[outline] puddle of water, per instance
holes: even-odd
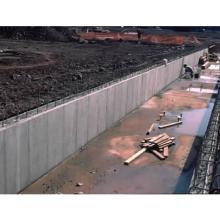
[[[201,88],[203,89],[200,88],[187,88],[186,91],[192,92],[203,93],[214,94],[218,94],[218,90],[206,89]]]
[[[209,103],[208,108],[199,109],[195,109],[187,111],[181,111],[181,112],[183,115],[183,122],[179,127],[175,128],[174,132],[178,134],[191,135],[200,136],[204,136],[205,132],[207,128],[208,124],[212,112],[213,106],[214,108],[214,103],[212,102],[213,103]]]
[[[208,108],[202,109],[196,109],[189,111],[184,111],[182,112],[183,116],[183,123],[180,127],[175,129],[175,133],[193,135],[197,136],[196,137],[194,141],[190,152],[186,162],[183,169],[176,186],[174,193],[187,193],[193,173],[194,168],[196,163],[196,159],[198,155],[199,149],[201,145],[203,137],[205,134],[211,115],[214,105],[214,99],[211,99],[211,101],[209,104]]]

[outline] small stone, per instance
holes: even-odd
[[[93,170],[89,171],[89,173],[94,174],[96,173],[96,170]]]
[[[77,79],[77,77],[76,76],[72,76],[72,81],[76,81]]]
[[[79,187],[85,185],[81,182],[79,182],[75,184],[77,185],[75,186]]]
[[[76,192],[73,194],[85,194],[81,191],[80,192]]]
[[[102,72],[106,69],[103,67],[99,67],[99,71]]]
[[[32,78],[30,74],[27,74],[27,78],[31,79]]]
[[[77,79],[82,80],[83,77],[81,73],[79,73],[76,75]]]

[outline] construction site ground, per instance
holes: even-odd
[[[8,40],[0,39],[0,120],[17,115],[26,111],[65,97],[69,95],[76,94],[87,90],[142,69],[157,64],[162,63],[164,58],[170,60],[194,50],[196,46],[180,46],[153,44],[139,44],[136,42],[112,42],[104,41],[99,43],[95,42],[84,44],[73,42],[55,42],[22,40]],[[7,48],[12,55],[7,56],[2,52]]]
[[[183,193],[187,193],[189,187],[196,161],[197,155],[207,127],[212,110],[214,105],[218,80],[213,77],[213,70],[205,70],[200,79],[189,80],[179,79],[174,82],[158,94],[146,102],[139,108],[132,112],[120,121],[112,128],[104,132],[90,142],[74,155],[70,157],[47,174],[22,191],[23,194],[53,193],[72,194],[119,194]],[[141,140],[146,137],[146,132],[152,123],[162,124],[177,121],[176,115],[183,113],[183,122],[180,126],[175,126],[159,130],[157,127],[149,136],[153,136],[165,132],[170,136],[176,137],[176,145],[169,147],[169,157],[165,160],[160,160],[152,154],[147,152],[142,155],[128,166],[122,164],[125,160],[140,149],[139,144]],[[159,115],[162,111],[166,111],[166,117],[159,121]]]

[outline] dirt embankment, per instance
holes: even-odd
[[[193,46],[179,46],[156,44],[139,44],[135,42],[131,43],[127,42],[107,42],[92,44],[67,43],[31,41],[20,41],[0,40],[0,47],[1,51],[9,47],[9,51],[2,53],[0,61],[0,120],[7,118],[48,103],[65,97],[72,94],[76,94],[103,84],[110,81],[124,76],[141,69],[157,64],[161,64],[164,58],[171,59],[189,52],[196,48]]]

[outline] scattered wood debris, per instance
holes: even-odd
[[[159,125],[158,128],[161,129],[173,126],[177,125],[182,124],[182,123],[181,119],[180,121],[175,122],[163,125]]]
[[[133,161],[145,152],[147,151],[152,153],[160,159],[163,160],[169,156],[169,146],[175,144],[175,137],[171,137],[165,133],[163,133],[154,137],[146,138],[145,139],[141,141],[140,146],[142,149],[137,152],[126,160],[124,163],[126,165],[130,164]]]
[[[152,123],[152,124],[146,133],[146,135],[148,135],[154,130],[155,124],[156,123]]]

